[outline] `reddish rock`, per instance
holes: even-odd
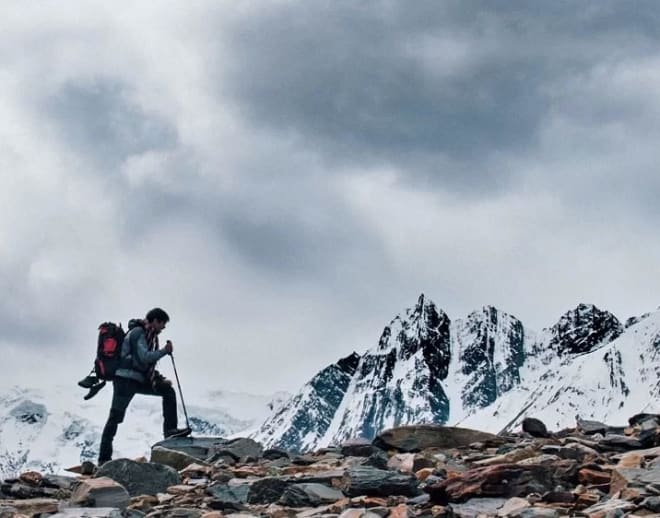
[[[623,455],[617,464],[617,467],[625,469],[634,468],[641,468],[643,463],[643,456],[639,454],[635,453],[629,453],[624,455]]]
[[[415,475],[418,480],[423,481],[427,479],[435,471],[434,468],[423,468],[414,473],[416,474]]]
[[[578,479],[580,483],[587,485],[609,485],[611,480],[611,474],[607,472],[594,470],[592,469],[584,468],[579,470],[578,475]]]
[[[43,475],[35,471],[29,471],[23,473],[19,476],[19,480],[27,484],[34,486],[41,486],[43,481]]]
[[[407,505],[405,504],[399,504],[389,510],[388,518],[408,518],[412,515]]]
[[[552,472],[545,467],[536,465],[522,466],[515,464],[500,464],[492,466],[477,468],[458,474],[446,480],[427,486],[424,490],[430,494],[432,501],[443,504],[450,502],[461,502],[474,497],[505,497],[524,496],[533,492],[546,492],[553,489],[554,481]]]

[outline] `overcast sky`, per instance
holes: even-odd
[[[42,357],[51,378],[83,376],[92,363],[98,322],[141,316],[153,306],[163,306],[173,319],[162,337],[173,339],[182,384],[260,392],[295,390],[321,368],[347,354],[375,345],[384,326],[423,292],[456,320],[488,303],[514,315],[534,330],[550,325],[579,302],[593,303],[623,318],[656,309],[660,301],[660,5],[656,2],[300,1],[86,2],[3,2],[0,11],[0,331],[5,375],[27,381]]]

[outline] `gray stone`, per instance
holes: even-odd
[[[423,494],[418,496],[410,498],[405,502],[409,505],[422,505],[426,504],[430,502],[430,495],[426,494]]]
[[[449,507],[453,515],[468,518],[473,518],[482,515],[495,516],[500,507],[501,507],[506,503],[508,499],[502,498],[472,498],[464,503],[458,504],[451,504]]]
[[[605,433],[609,430],[609,426],[601,422],[593,420],[584,420],[577,416],[576,415],[576,420],[578,428],[584,433],[590,435],[598,433]]]
[[[235,439],[227,440],[220,444],[216,445],[209,450],[208,458],[215,460],[220,456],[224,456],[229,455],[237,462],[243,463],[252,459],[260,459],[263,453],[263,448],[261,444],[249,438],[237,438]]]
[[[58,488],[62,489],[69,490],[73,489],[80,481],[77,477],[73,477],[60,475],[46,474],[43,478],[42,484],[46,487]]]
[[[362,462],[362,465],[367,466],[371,466],[380,469],[387,469],[388,461],[389,458],[386,452],[377,448],[376,447],[374,452]]]
[[[599,441],[599,446],[608,448],[615,447],[613,448],[635,449],[639,449],[643,448],[643,444],[638,440],[634,438],[622,435],[609,434]]]
[[[639,413],[628,419],[630,426],[634,426],[638,425],[643,428],[646,423],[656,426],[660,426],[660,414]]]
[[[85,507],[70,507],[60,509],[58,513],[49,516],[49,518],[121,518],[124,516],[121,510],[113,507],[97,507],[93,508]]]
[[[185,453],[199,460],[204,460],[209,456],[210,452],[221,448],[227,441],[224,439],[215,437],[176,437],[160,441],[153,445],[152,449],[160,446]]]
[[[77,505],[87,507],[114,508],[125,509],[129,503],[130,497],[127,490],[119,483],[108,477],[97,477],[83,480],[79,486],[74,491],[71,497],[71,502]]]
[[[373,444],[378,447],[385,450],[394,449],[404,452],[415,452],[430,448],[437,448],[446,449],[467,446],[472,443],[479,442],[494,444],[502,444],[505,440],[493,434],[465,428],[427,424],[422,425],[415,425],[403,426],[385,430],[374,439]]]
[[[145,495],[155,495],[158,493],[165,492],[169,486],[176,485],[181,483],[181,479],[178,473],[174,468],[162,464],[152,463],[140,463],[127,459],[117,459],[105,463],[96,473],[95,477],[109,477],[125,487],[130,496]]]
[[[521,511],[517,514],[517,518],[559,518],[561,515],[558,510],[532,507]]]
[[[206,511],[198,509],[190,508],[185,508],[176,508],[168,509],[165,516],[168,518],[200,518]]]
[[[415,496],[421,494],[418,485],[417,479],[413,476],[369,467],[361,466],[347,470],[342,481],[341,488],[344,493],[350,497],[363,495],[374,496],[388,496],[392,495]]]
[[[497,515],[503,517],[509,516],[516,515],[521,511],[530,507],[530,503],[525,498],[517,497],[513,497],[505,502],[502,507],[498,509]]]
[[[547,429],[546,425],[540,420],[535,418],[528,418],[523,419],[522,426],[522,430],[527,433],[534,437],[545,438],[550,436]]]
[[[279,501],[281,505],[293,507],[297,507],[318,506],[335,502],[340,499],[344,498],[344,494],[339,490],[320,484],[306,483],[294,484],[286,488]]]
[[[16,508],[11,506],[1,505],[0,506],[0,518],[13,518],[18,512]]]
[[[290,455],[284,450],[276,448],[271,448],[266,450],[262,454],[262,458],[269,460],[285,459],[289,459]]]
[[[649,510],[653,512],[660,513],[660,496],[653,496],[645,499],[641,504],[642,507]]]
[[[650,488],[654,486],[660,486],[660,465],[650,469],[634,468],[614,468],[612,471],[612,476],[610,484],[610,495],[627,487],[642,488]]]
[[[291,485],[292,482],[282,478],[271,477],[259,479],[250,485],[247,499],[249,504],[268,504],[277,502],[282,496],[287,487]]]
[[[329,487],[335,487],[343,478],[345,471],[338,469],[336,470],[330,470],[322,472],[316,472],[304,473],[296,476],[294,482],[297,483],[316,483],[325,485]]]
[[[364,457],[368,457],[379,449],[374,446],[371,441],[363,438],[353,438],[344,442],[341,446],[341,454],[345,456]]]
[[[242,510],[247,501],[250,488],[250,484],[245,484],[230,486],[223,484],[215,484],[207,488],[206,493],[215,498],[211,506],[213,509],[228,510]]]
[[[545,445],[540,448],[541,453],[555,455],[558,457],[566,459],[571,459],[581,461],[586,453],[579,448],[566,446],[552,445]]]
[[[160,446],[154,446],[151,451],[150,462],[162,464],[169,466],[179,471],[192,464],[198,463],[199,464],[204,464],[204,462],[184,452],[171,449]]]
[[[587,515],[598,513],[606,513],[612,511],[621,511],[625,512],[634,510],[637,506],[633,503],[629,501],[620,499],[612,499],[601,502],[583,510],[582,512]]]

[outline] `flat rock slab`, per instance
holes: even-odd
[[[475,518],[481,515],[495,516],[500,508],[509,500],[505,498],[476,498],[468,500],[464,503],[454,503],[449,506],[454,515],[467,518]]]
[[[344,494],[339,490],[320,484],[306,483],[294,484],[286,488],[282,496],[279,501],[280,504],[291,507],[313,507],[335,502],[344,498]]]
[[[583,510],[582,513],[586,514],[587,516],[598,513],[603,513],[602,516],[611,511],[621,511],[625,512],[633,510],[637,508],[635,504],[627,500],[615,499],[611,499],[604,502],[599,503]]]
[[[182,452],[194,457],[199,460],[205,460],[214,449],[222,447],[227,441],[219,437],[204,437],[200,438],[186,437],[176,437],[157,442],[152,447],[152,449],[160,446],[165,448]]]
[[[214,498],[213,509],[232,510],[241,510],[248,500],[250,485],[246,484],[231,486],[226,485],[228,484],[218,484],[210,486],[206,489],[206,493]]]
[[[160,446],[154,446],[151,451],[150,462],[168,465],[178,471],[180,471],[192,464],[198,464],[204,462],[197,458],[184,452]]]
[[[22,499],[18,500],[10,499],[5,499],[0,501],[2,506],[15,508],[19,514],[33,515],[55,513],[58,511],[59,506],[59,502],[57,499],[45,498],[36,498],[32,499]]]
[[[448,449],[467,446],[476,442],[482,442],[494,444],[503,444],[505,440],[493,434],[465,428],[426,424],[396,427],[384,431],[374,439],[373,444],[378,447],[387,450],[394,449],[404,452],[415,452],[430,448]]]
[[[174,468],[162,464],[152,463],[141,463],[126,459],[118,459],[105,463],[98,471],[95,477],[108,477],[122,485],[128,492],[130,496],[147,495],[155,495],[158,493],[164,493],[169,486],[181,484],[181,479],[178,472]]]
[[[341,489],[347,496],[352,497],[363,495],[372,496],[381,496],[400,495],[413,497],[419,495],[421,492],[418,487],[418,482],[415,476],[410,474],[405,474],[368,467],[359,467],[347,470],[342,480]]]
[[[120,509],[114,508],[107,508],[99,507],[95,508],[81,507],[71,507],[62,509],[56,514],[49,516],[49,518],[122,518],[125,516]]]
[[[261,444],[249,438],[236,438],[224,441],[219,445],[215,445],[208,450],[207,458],[212,461],[214,456],[230,455],[235,461],[243,463],[247,462],[251,459],[257,459],[261,457],[264,450]]]

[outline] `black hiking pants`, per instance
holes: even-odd
[[[117,431],[118,425],[123,422],[127,408],[135,394],[153,395],[162,397],[163,425],[163,434],[177,428],[177,413],[176,394],[172,386],[161,378],[152,385],[150,382],[142,383],[131,379],[117,377],[113,382],[113,395],[110,412],[102,434],[99,456],[99,465],[111,459],[113,450],[112,443]]]

